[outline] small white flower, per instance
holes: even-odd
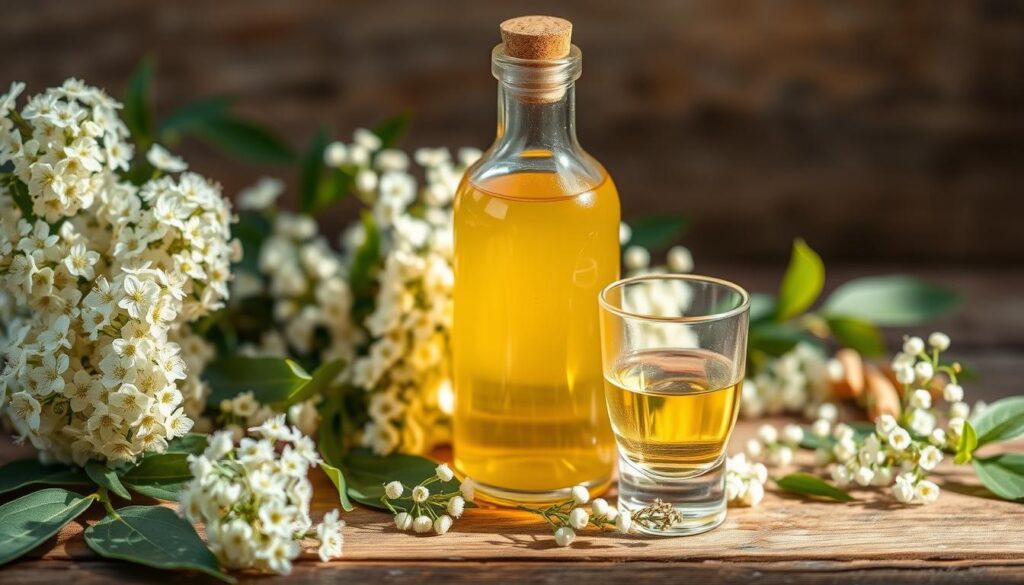
[[[465,502],[474,502],[476,483],[472,478],[465,477],[460,484],[460,491]]]
[[[940,493],[939,487],[931,481],[927,480],[922,480],[917,483],[915,491],[915,500],[924,503],[930,503],[936,501]]]
[[[946,445],[947,441],[947,436],[944,430],[940,428],[935,428],[932,432],[929,438],[930,443],[939,447]]]
[[[944,400],[951,403],[960,402],[964,399],[964,390],[959,384],[951,383],[946,385],[943,391],[943,396]]]
[[[406,531],[412,528],[413,524],[413,517],[409,513],[405,512],[400,512],[396,514],[394,519],[396,528],[402,531]]]
[[[909,503],[914,500],[916,493],[913,476],[905,475],[901,475],[897,477],[892,489],[893,495],[898,502],[905,503]]]
[[[787,424],[784,428],[782,433],[784,442],[791,446],[797,446],[804,440],[804,432],[801,426],[794,424]]]
[[[580,530],[586,527],[589,522],[589,515],[584,508],[573,508],[569,514],[569,523],[571,527],[577,530]]]
[[[584,485],[578,485],[572,488],[571,493],[572,497],[576,504],[581,505],[586,504],[589,500],[589,491]]]
[[[617,530],[622,533],[629,533],[631,528],[632,520],[630,514],[626,513],[621,513],[616,517],[615,521]]]
[[[416,533],[426,533],[432,530],[433,523],[430,517],[425,515],[420,515],[414,519],[412,527]]]
[[[747,488],[742,498],[743,504],[750,507],[756,506],[763,500],[764,494],[764,489],[762,484],[756,481],[752,481],[747,483]]]
[[[443,535],[447,533],[453,524],[453,518],[447,515],[441,515],[434,521],[433,526],[435,533],[439,535]]]
[[[923,352],[925,347],[924,341],[920,337],[914,336],[904,338],[903,352],[911,356],[915,356]]]
[[[947,424],[947,433],[953,441],[958,441],[962,434],[965,422],[965,417],[951,417]]]
[[[760,463],[755,463],[750,466],[751,472],[758,482],[762,484],[766,483],[768,478],[768,473],[767,468],[764,464]]]
[[[911,442],[911,438],[908,432],[899,426],[888,435],[888,443],[896,452],[901,452],[908,448]]]
[[[606,500],[602,498],[597,498],[592,501],[591,506],[592,511],[595,516],[605,516],[610,507]]]
[[[882,438],[887,439],[890,433],[897,428],[898,424],[895,418],[889,414],[882,414],[876,419],[875,424],[876,433]]]
[[[897,365],[894,364],[893,371],[895,377],[900,384],[908,385],[914,383],[916,376],[915,371],[913,367],[905,364]]]
[[[630,226],[624,222],[620,222],[619,233],[619,240],[620,246],[625,246],[629,242],[632,237],[632,230]]]
[[[788,465],[792,462],[794,454],[791,447],[783,445],[781,445],[769,452],[769,460],[772,465],[779,466],[784,466]]]
[[[412,498],[414,502],[419,503],[423,503],[428,499],[430,494],[428,488],[419,484],[412,489]]]
[[[455,518],[460,518],[464,511],[465,501],[461,496],[454,496],[448,503],[446,509],[449,515]]]
[[[557,529],[554,534],[555,540],[557,545],[563,547],[567,547],[572,544],[576,537],[576,533],[571,528],[563,526]]]
[[[751,438],[746,441],[744,448],[744,452],[750,459],[755,460],[760,458],[763,453],[764,448],[762,442],[755,438]]]
[[[727,501],[731,502],[740,500],[743,496],[746,490],[747,482],[737,475],[730,474],[726,476],[725,485],[725,497]]]
[[[398,481],[392,481],[387,483],[385,487],[385,494],[388,499],[397,499],[402,497],[404,491],[404,487],[402,483]]]
[[[157,169],[167,172],[175,173],[185,171],[188,167],[184,160],[179,157],[173,155],[163,147],[158,144],[153,144],[147,152],[146,157],[150,164]]]
[[[854,481],[861,486],[870,486],[875,476],[875,472],[870,467],[862,466],[854,473]]]
[[[933,470],[941,461],[943,457],[942,453],[939,449],[932,445],[929,445],[921,449],[918,459],[918,465],[923,469],[927,471]]]
[[[840,487],[844,487],[850,483],[852,479],[851,471],[844,465],[834,465],[831,471],[831,478],[836,485]]]
[[[687,273],[692,271],[694,267],[694,263],[692,255],[689,249],[683,246],[673,246],[668,252],[666,257],[668,266],[671,271],[677,273]]]
[[[837,442],[833,449],[833,453],[839,463],[845,463],[855,457],[857,453],[857,447],[852,438],[846,437]],[[908,436],[908,445],[909,443],[909,434]]]
[[[628,247],[625,251],[623,261],[627,269],[631,271],[635,271],[645,269],[650,265],[650,253],[644,247],[634,245]]]
[[[757,431],[757,436],[760,441],[765,444],[768,445],[778,442],[778,431],[773,425],[765,424],[759,427]]]
[[[914,371],[917,379],[922,382],[928,382],[934,375],[934,369],[931,363],[922,361],[917,363],[914,367]]]
[[[435,471],[438,478],[443,482],[447,482],[452,480],[454,476],[453,472],[446,463],[442,463],[437,466]]]
[[[950,419],[960,418],[958,419],[967,419],[970,414],[970,406],[965,402],[956,402],[950,405],[949,412]]]
[[[817,418],[820,419],[825,420],[830,423],[835,423],[838,418],[838,409],[836,405],[831,403],[823,403],[818,407],[817,414]]]
[[[335,141],[329,144],[324,151],[324,161],[327,166],[337,168],[345,164],[347,159],[347,147],[344,143]]]
[[[932,398],[930,392],[924,389],[916,389],[911,395],[909,403],[911,407],[921,409],[927,409],[931,408],[932,402]]]
[[[831,433],[831,423],[825,419],[818,419],[812,424],[811,431],[813,436],[820,438],[828,437]]]
[[[951,343],[950,337],[942,332],[932,332],[928,338],[928,342],[931,347],[939,351],[944,351],[948,349]]]

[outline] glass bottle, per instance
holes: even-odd
[[[565,41],[568,53],[554,58],[522,58],[510,54],[508,38],[492,51],[492,72],[499,82],[497,139],[466,174],[457,192],[454,209],[455,267],[453,350],[455,401],[453,448],[456,469],[477,481],[480,496],[497,503],[551,502],[564,497],[572,486],[583,483],[597,493],[609,484],[616,456],[605,404],[598,329],[598,292],[618,277],[620,208],[616,188],[602,165],[581,148],[575,132],[574,83],[581,73],[581,50]]]

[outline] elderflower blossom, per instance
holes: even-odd
[[[805,413],[814,409],[828,398],[829,390],[829,363],[821,349],[805,343],[799,343],[791,350],[779,357],[770,360],[758,370],[754,378],[744,381],[741,397],[741,415],[746,418],[758,418],[765,415],[777,415],[785,413]]]
[[[739,453],[730,457],[726,461],[725,490],[725,500],[731,504],[751,507],[756,506],[762,501],[765,493],[764,488],[768,478],[767,469],[763,463],[750,461],[744,453]]]
[[[188,456],[193,479],[180,494],[180,513],[190,521],[204,523],[210,548],[224,566],[235,569],[253,568],[261,571],[286,575],[291,572],[292,562],[301,552],[300,541],[309,536],[317,541],[319,558],[324,562],[342,555],[344,521],[340,520],[337,509],[325,514],[321,523],[315,526],[308,513],[314,489],[307,477],[309,468],[319,463],[316,447],[298,428],[286,426],[283,416],[277,416],[250,430],[256,438],[244,438],[236,444],[229,430],[213,434],[205,453]]]
[[[438,535],[444,535],[450,530],[455,520],[461,517],[468,502],[472,502],[474,496],[472,480],[468,477],[463,481],[458,490],[452,490],[446,484],[454,480],[454,474],[446,463],[437,465],[434,475],[424,480],[410,490],[401,482],[396,480],[385,483],[381,502],[393,513],[396,529],[403,531],[412,530],[417,533],[427,533],[432,531]],[[442,484],[436,493],[431,493],[430,486],[438,483]],[[404,497],[407,491],[410,497]]]
[[[814,426],[816,436],[830,440],[830,448],[818,450],[819,461],[831,464],[831,479],[840,487],[851,485],[889,487],[894,498],[901,503],[927,503],[937,500],[940,488],[927,478],[944,458],[944,450],[956,450],[969,408],[963,401],[963,389],[957,382],[960,364],[946,364],[941,361],[941,353],[950,346],[949,337],[941,333],[933,333],[926,344],[920,337],[906,337],[902,349],[892,360],[893,373],[903,386],[903,407],[900,415],[880,414],[874,422],[874,427],[865,431],[843,423],[832,425],[832,421],[818,420]],[[945,384],[941,396],[947,408],[944,413],[937,403],[940,397],[932,390]]]
[[[14,169],[0,175],[0,285],[8,307],[0,341],[6,364],[0,377],[0,404],[19,437],[29,440],[44,459],[81,464],[94,459],[112,465],[134,461],[143,453],[164,451],[168,441],[189,432],[207,394],[198,372],[212,356],[212,350],[190,331],[187,324],[221,307],[228,296],[229,266],[239,249],[230,242],[231,212],[219,186],[194,173],[158,176],[136,186],[119,174],[129,169],[133,153],[126,127],[117,114],[122,106],[101,90],[72,79],[33,97],[16,113],[14,101],[25,85],[16,83],[0,101],[0,165]]]
[[[773,466],[786,466],[792,463],[795,451],[800,445],[804,438],[804,429],[797,424],[787,424],[780,433],[773,425],[765,424],[759,427],[755,437],[748,439],[744,446],[744,453],[751,462],[765,462]],[[737,462],[738,466],[743,462]]]
[[[602,531],[615,531],[626,534],[632,531],[635,525],[644,528],[665,530],[683,519],[672,505],[658,500],[646,507],[625,514],[602,498],[597,498],[591,501],[588,488],[583,484],[572,487],[569,498],[543,508],[534,508],[519,505],[519,509],[535,514],[544,519],[551,529],[557,546],[568,547],[577,539],[577,532],[592,526]],[[591,506],[589,510],[584,507],[589,501]]]

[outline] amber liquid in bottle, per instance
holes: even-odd
[[[495,73],[501,81],[498,141],[466,175],[457,193],[454,214],[456,283],[454,292],[453,369],[455,387],[454,456],[457,471],[476,480],[481,497],[499,503],[555,501],[565,495],[567,489],[582,482],[598,492],[609,484],[617,452],[608,419],[600,354],[597,299],[600,289],[618,278],[620,209],[616,188],[602,166],[578,147],[573,126],[572,74],[552,97],[521,92],[503,77],[501,47],[495,50]]]

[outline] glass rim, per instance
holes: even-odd
[[[617,280],[604,287],[599,294],[599,303],[602,308],[620,317],[669,323],[697,323],[717,321],[734,317],[744,313],[750,308],[750,294],[742,287],[730,281],[715,277],[693,274],[649,273]],[[735,307],[726,311],[699,315],[672,317],[653,315],[633,312],[614,306],[608,301],[607,296],[612,290],[625,287],[631,284],[647,281],[664,281],[670,280],[709,283],[729,289],[740,295],[740,303]]]

